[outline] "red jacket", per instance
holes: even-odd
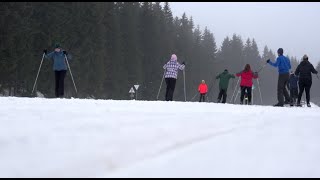
[[[258,75],[253,73],[251,70],[246,72],[243,71],[239,73],[236,74],[237,77],[241,77],[241,79],[240,86],[251,87],[252,87],[253,83],[252,79],[255,78],[255,79],[258,78]]]
[[[208,89],[206,84],[201,83],[198,88],[198,91],[202,94],[203,94],[207,93]]]

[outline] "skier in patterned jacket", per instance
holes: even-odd
[[[165,100],[168,101],[172,101],[173,99],[173,95],[176,83],[177,76],[178,74],[178,70],[184,70],[185,66],[185,65],[184,61],[181,65],[177,60],[177,56],[174,54],[172,54],[171,58],[163,67],[165,70],[165,79],[167,87],[166,88]]]

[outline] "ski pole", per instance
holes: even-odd
[[[209,100],[209,96],[206,94],[205,96],[207,100],[207,102],[211,101]]]
[[[215,86],[216,81],[216,77],[214,81],[213,80],[213,85],[209,88],[208,94],[208,98],[210,94],[209,93],[211,93],[211,89]],[[211,94],[213,94],[212,97],[213,95],[212,101],[214,98],[214,93]]]
[[[215,80],[211,82],[213,82],[213,83],[211,87],[209,89],[207,93],[207,96],[209,97],[211,92],[211,89],[214,87],[216,79],[216,77],[213,77]],[[208,99],[209,99],[209,98],[208,98]]]
[[[257,78],[258,85],[260,96],[261,101],[261,105],[263,105],[262,96],[260,88],[259,78]]]
[[[198,92],[192,97],[191,101],[197,96]]]
[[[185,101],[186,103],[186,89],[185,76],[185,68],[183,69],[184,83],[184,89]],[[188,63],[187,56],[183,56],[185,57],[185,61],[187,61]],[[184,64],[185,66],[185,63]]]
[[[77,90],[73,77],[70,66],[69,65],[68,60],[66,54],[65,55],[65,59],[67,63],[70,73],[74,86],[76,92],[77,94]]]
[[[259,73],[263,68],[264,70],[264,67],[268,64],[266,63],[256,72]]]
[[[240,88],[239,86],[239,90],[238,90],[235,98],[233,102],[234,104],[238,96],[239,92],[241,92]]]
[[[237,88],[236,87],[238,86],[240,79],[241,78],[239,78],[235,87],[234,86],[234,91],[230,101],[230,104],[232,102],[235,92]]]
[[[41,67],[43,62],[44,56],[45,58],[45,53],[43,53],[42,59],[39,67],[37,75],[35,81],[32,91],[32,95],[33,94],[36,84],[38,77],[38,76],[40,72]]]
[[[185,100],[186,102],[186,92],[185,79],[185,70],[183,70],[184,82],[184,90]]]
[[[254,89],[252,89],[251,92],[251,104],[254,104],[254,96],[253,95]]]
[[[158,93],[157,97],[157,101],[158,100],[160,92],[162,85],[165,74],[165,69],[163,75],[161,82]]]
[[[316,75],[319,80],[319,77],[317,73]]]

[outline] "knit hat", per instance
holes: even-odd
[[[279,55],[283,55],[283,49],[281,48],[280,47],[277,51],[277,52]]]
[[[174,54],[172,54],[171,59],[171,60],[175,60],[176,61],[177,60],[177,56]]]
[[[55,47],[54,45],[55,48],[60,48],[61,47],[60,43],[55,43]]]
[[[304,60],[308,60],[308,56],[305,54],[302,59]]]

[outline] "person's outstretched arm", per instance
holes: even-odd
[[[314,74],[317,74],[318,73],[315,69],[313,65],[311,63],[312,70],[311,68],[311,72]]]
[[[49,53],[48,54],[46,49],[44,50],[45,56],[45,58],[50,59],[52,59],[54,54],[54,51],[53,51]]]
[[[178,67],[180,70],[184,70],[185,68],[185,63],[184,62],[181,64],[178,62],[177,61]]]
[[[275,63],[273,63],[269,58],[269,62],[268,60],[267,63],[275,67],[278,67],[279,63],[279,59],[278,61],[279,58],[277,58]]]

